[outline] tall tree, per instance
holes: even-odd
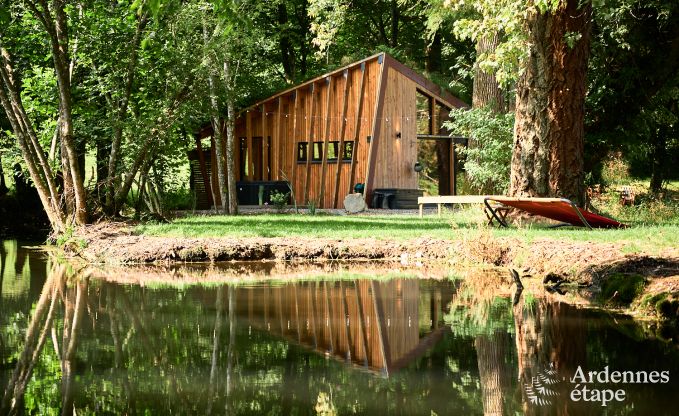
[[[85,190],[73,133],[73,104],[72,100],[69,51],[68,18],[64,1],[45,2],[25,1],[25,8],[17,7],[10,9],[14,15],[3,9],[6,22],[0,32],[0,102],[11,125],[13,133],[51,224],[56,231],[63,231],[69,223],[84,224],[88,218]],[[58,138],[61,142],[62,156],[60,171],[63,186],[61,191],[57,186],[57,173],[52,169],[35,129],[35,121],[30,118],[22,100],[22,85],[20,69],[14,64],[8,44],[20,49],[17,39],[21,36],[19,26],[27,25],[26,20],[29,12],[42,28],[42,34],[46,36],[57,85],[58,107]]]
[[[496,46],[496,56],[488,61],[496,68],[495,76],[501,84],[507,85],[518,77],[516,89],[516,115],[509,195],[519,196],[564,196],[581,205],[585,203],[583,163],[584,119],[584,101],[586,93],[586,75],[589,52],[592,11],[591,1],[565,0],[552,1],[534,0],[528,3],[487,0],[472,3],[465,0],[450,2],[454,8],[468,7],[475,11],[473,17],[456,22],[457,33],[477,41],[502,32],[507,39]]]
[[[592,6],[591,2],[581,2],[577,0],[562,0],[552,9],[533,8],[529,12],[525,22],[529,48],[522,74],[517,84],[516,115],[510,187],[509,194],[515,196],[557,196],[569,198],[582,207],[585,202],[584,173],[584,104],[586,92],[586,75],[589,52]]]

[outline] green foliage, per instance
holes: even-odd
[[[318,206],[317,201],[313,200],[309,200],[307,204],[308,213],[313,216],[314,215],[316,215],[316,211]]]
[[[285,209],[285,208],[288,203],[290,196],[290,192],[284,193],[280,192],[274,189],[270,194],[270,200],[273,205],[278,213],[282,213]]]
[[[504,194],[508,188],[513,138],[514,113],[497,114],[488,109],[456,109],[451,112],[452,121],[445,123],[446,127],[455,134],[470,137],[470,146],[461,148],[460,152],[466,156],[465,167],[468,183],[473,190],[482,194]]]

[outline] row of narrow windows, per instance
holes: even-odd
[[[297,163],[306,163],[309,159],[309,145],[312,145],[311,162],[320,162],[323,160],[324,150],[324,142],[322,141],[309,143],[307,142],[299,142],[297,148]],[[343,149],[340,149],[340,141],[328,141],[327,160],[330,163],[337,162],[341,156],[342,161],[351,161],[353,153],[354,142],[350,141],[345,141],[343,145]]]

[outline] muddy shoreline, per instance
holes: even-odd
[[[516,270],[525,284],[543,292],[558,281],[580,292],[579,298],[589,305],[633,314],[637,317],[666,320],[679,323],[679,249],[672,248],[655,255],[644,253],[624,253],[624,244],[545,239],[527,241],[509,237],[498,238],[483,232],[453,240],[426,238],[398,241],[373,238],[348,239],[310,238],[194,238],[143,236],[134,234],[130,225],[108,223],[82,228],[58,250],[61,255],[77,261],[93,275],[107,280],[130,284],[179,284],[233,282],[264,279],[294,280],[343,269],[347,272],[383,277],[392,272],[408,270],[416,276],[436,277],[443,272],[447,277],[461,270],[476,269],[493,269],[507,287],[512,285],[509,269]],[[497,283],[489,283],[497,292]],[[561,297],[569,303],[578,302]]]
[[[300,237],[292,238],[273,237],[245,238],[208,238],[164,237],[135,235],[127,224],[108,224],[86,226],[64,245],[63,250],[67,257],[79,258],[90,264],[128,265],[135,264],[209,263],[236,261],[273,261],[382,260],[410,263],[433,261],[444,261],[454,265],[496,266],[522,269],[535,276],[551,274],[584,284],[596,283],[596,279],[612,271],[631,271],[647,276],[679,276],[679,249],[668,249],[658,255],[639,253],[623,253],[623,244],[548,239],[544,238],[527,241],[509,237],[495,238],[489,232],[453,240],[426,238],[398,241],[375,238],[337,239]]]

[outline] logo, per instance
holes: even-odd
[[[601,407],[605,407],[612,402],[624,402],[626,398],[625,384],[664,384],[670,382],[670,371],[626,371],[611,370],[606,365],[602,371],[584,371],[582,366],[578,366],[573,376],[560,378],[552,363],[547,370],[539,371],[536,376],[532,378],[530,383],[524,385],[526,396],[532,405],[541,406],[551,405],[565,388],[568,390],[568,399],[574,402],[583,402],[598,403]],[[606,385],[602,388],[596,383]]]
[[[525,385],[525,389],[526,395],[530,403],[539,406],[551,405],[553,398],[560,395],[556,390],[557,386],[560,382],[557,371],[554,368],[553,364],[550,364],[550,368],[544,371],[538,372],[536,376],[532,377],[531,382]]]

